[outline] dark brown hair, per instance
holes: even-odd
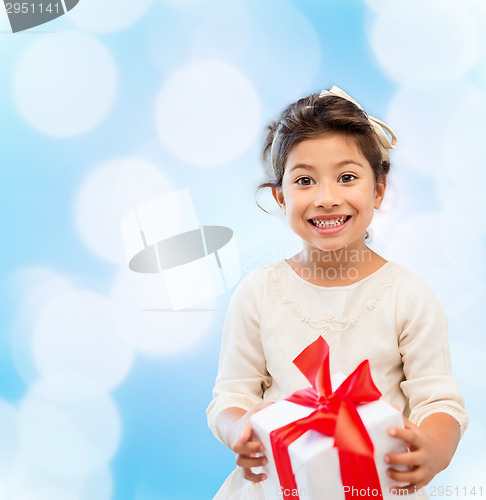
[[[312,94],[288,106],[282,113],[279,120],[268,127],[269,131],[264,145],[263,154],[264,165],[270,180],[258,186],[258,190],[267,187],[281,187],[286,163],[291,150],[300,142],[327,134],[340,134],[354,140],[360,151],[370,164],[377,183],[389,173],[390,165],[389,160],[383,160],[378,137],[372,127],[364,111],[347,99],[332,95],[319,96],[319,94]]]

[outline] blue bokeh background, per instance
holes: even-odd
[[[471,422],[450,467],[434,479],[433,486],[452,486],[454,496],[486,495],[484,445],[484,316],[486,295],[485,212],[486,8],[482,0],[118,0],[82,0],[70,14],[23,33],[11,34],[5,12],[0,13],[1,288],[0,315],[0,498],[38,500],[195,500],[211,498],[235,464],[232,454],[207,429],[205,413],[217,369],[221,330],[231,290],[213,300],[205,313],[153,313],[149,322],[125,306],[138,298],[131,287],[120,234],[121,216],[145,201],[176,190],[188,188],[200,224],[229,226],[234,232],[243,276],[256,266],[290,255],[300,247],[265,192],[257,200],[274,215],[262,213],[255,203],[255,188],[264,179],[260,156],[265,128],[289,102],[335,84],[346,90],[372,115],[387,121],[399,136],[386,201],[371,228],[373,249],[424,276],[439,296],[448,314],[454,373],[464,393]],[[154,281],[140,282],[142,306],[167,307],[167,290]]]

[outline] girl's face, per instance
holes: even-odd
[[[380,207],[385,192],[386,182],[375,183],[374,171],[353,140],[342,135],[333,134],[302,141],[291,150],[287,160],[281,188],[272,188],[273,195],[286,214],[289,225],[296,234],[301,237],[306,248],[329,251],[347,248],[360,250],[365,248],[365,233],[372,219],[374,210]]]

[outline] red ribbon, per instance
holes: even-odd
[[[324,338],[320,337],[292,361],[311,383],[312,387],[294,392],[287,400],[297,404],[314,408],[316,410],[306,417],[274,430],[270,434],[272,449],[284,498],[298,498],[298,491],[288,452],[289,445],[309,430],[314,430],[328,436],[334,436],[334,447],[338,448],[343,489],[346,499],[351,500],[353,496],[382,498],[381,488],[374,460],[374,450],[372,442],[356,409],[356,404],[378,400],[382,395],[372,381],[368,360],[363,361],[335,392],[332,392],[329,363],[329,347]]]

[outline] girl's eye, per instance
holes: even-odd
[[[306,186],[310,185],[312,182],[311,178],[307,177],[302,177],[298,179],[297,178],[296,183],[301,185]]]
[[[345,183],[351,182],[357,179],[357,178],[355,175],[351,174],[345,174],[340,177],[339,181]]]

